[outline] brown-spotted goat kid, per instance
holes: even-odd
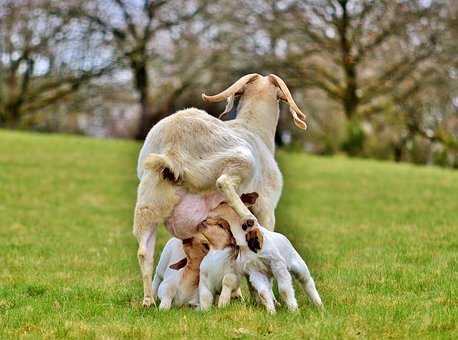
[[[171,238],[166,244],[161,254],[152,283],[153,297],[158,297],[160,301],[159,309],[169,310],[172,305],[177,306],[187,305],[194,306],[198,306],[198,298],[197,291],[199,283],[200,263],[209,250],[208,244],[197,237],[193,237],[183,241],[176,238]]]
[[[221,291],[218,305],[222,306],[229,302],[231,294],[238,287],[241,276],[247,276],[251,284],[258,294],[261,301],[269,313],[275,313],[275,299],[272,289],[272,280],[276,279],[279,292],[288,309],[293,312],[298,309],[291,273],[297,278],[315,305],[322,308],[321,299],[305,262],[287,238],[283,235],[259,226],[259,229],[252,229],[248,233],[261,233],[254,238],[247,234],[248,243],[257,242],[253,245],[241,244],[235,247],[231,231],[241,228],[242,221],[235,211],[226,203],[222,203],[210,212],[209,217],[206,221],[202,222],[200,228],[201,232],[209,242],[210,250],[201,263],[200,268],[199,297],[200,308],[205,311],[212,306],[214,295]],[[255,193],[243,195],[250,205],[254,204],[258,195]],[[214,232],[215,228],[219,228],[219,233]]]

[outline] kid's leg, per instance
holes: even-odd
[[[291,268],[292,271],[300,282],[306,292],[314,304],[318,307],[322,307],[323,305],[319,294],[316,288],[314,280],[311,276],[307,266],[300,256],[298,255],[299,258],[293,261]]]
[[[170,284],[166,282],[162,282],[164,283],[161,283],[158,289],[158,296],[161,302],[160,301],[159,309],[162,310],[168,310],[171,308],[173,300],[176,294],[177,288],[175,285]]]
[[[232,273],[228,274],[227,274],[223,277],[222,284],[222,290],[220,296],[219,295],[218,306],[220,308],[226,306],[230,301],[232,292],[236,290],[239,285],[239,280],[238,276]]]
[[[211,308],[214,299],[213,295],[206,285],[206,284],[201,281],[199,284],[199,300],[200,310],[205,311]]]
[[[244,299],[242,295],[242,292],[240,286],[235,290],[233,291],[231,297],[235,299],[242,299],[240,300],[244,301]]]
[[[298,308],[297,300],[296,299],[291,276],[285,264],[281,263],[282,262],[272,263],[271,268],[272,272],[277,282],[279,292],[285,302],[287,306],[290,311],[296,311]]]
[[[259,272],[251,272],[249,276],[249,280],[259,295],[261,301],[266,308],[269,313],[273,314],[276,312],[274,303],[274,299],[273,294],[269,280],[269,278],[263,274]]]

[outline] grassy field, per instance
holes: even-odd
[[[235,301],[227,308],[202,314],[188,309],[159,312],[156,308],[146,309],[141,308],[142,287],[136,260],[136,242],[131,233],[131,225],[136,186],[136,158],[140,145],[131,142],[94,140],[86,138],[52,135],[38,135],[0,131],[0,338],[32,337],[113,338],[258,338],[280,339],[297,338],[458,338],[458,172],[444,169],[340,158],[324,158],[280,152],[278,156],[286,180],[283,196],[277,212],[277,230],[286,234],[304,257],[314,276],[326,308],[322,315],[313,308],[302,291],[298,290],[300,313],[290,314],[282,307],[275,316],[267,315],[260,306]],[[169,236],[161,227],[157,254]]]

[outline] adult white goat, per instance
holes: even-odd
[[[257,225],[257,219],[268,229],[273,230],[275,223],[274,210],[279,200],[282,188],[282,177],[274,157],[274,138],[279,116],[278,99],[288,102],[295,123],[299,128],[306,129],[305,116],[297,106],[283,80],[275,75],[262,76],[258,74],[248,74],[241,78],[223,92],[213,96],[202,95],[203,99],[210,102],[219,102],[227,99],[226,113],[232,108],[235,96],[241,96],[236,120],[223,121],[211,116],[204,111],[193,108],[180,111],[162,120],[151,129],[147,136],[139,156],[137,172],[140,180],[134,218],[133,233],[137,238],[139,246],[137,254],[144,285],[144,307],[153,304],[151,283],[157,224],[164,222],[168,230],[177,238],[184,239],[191,237],[196,233],[198,224],[206,218],[209,211],[223,201],[228,202],[242,220],[244,230]],[[250,210],[242,203],[239,194],[245,192],[258,192],[260,198]]]

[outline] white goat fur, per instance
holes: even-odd
[[[207,310],[213,305],[214,297],[219,294],[218,303],[219,308],[226,306],[229,303],[232,296],[240,296],[240,274],[235,264],[234,257],[234,248],[228,247],[222,250],[210,249],[209,253],[205,256],[200,266],[199,297],[199,305],[201,310]]]
[[[305,118],[297,107],[285,85],[278,77],[271,75],[264,77],[254,74],[243,77],[229,88],[219,95],[203,98],[211,101],[232,100],[236,94],[243,93],[240,100],[236,120],[222,121],[209,115],[204,111],[193,108],[180,111],[162,120],[150,130],[139,155],[137,173],[140,180],[134,218],[133,232],[139,242],[138,257],[144,285],[144,305],[149,306],[153,301],[151,286],[152,269],[157,225],[165,221],[173,215],[176,207],[187,197],[193,195],[202,201],[192,205],[184,215],[193,216],[197,219],[195,225],[205,218],[207,213],[224,199],[232,206],[244,223],[249,221],[256,226],[258,221],[268,229],[273,229],[275,223],[274,210],[278,202],[282,188],[282,177],[274,157],[274,138],[279,116],[278,99],[287,100],[296,123],[300,127],[305,128],[305,122],[296,116]],[[240,200],[239,194],[245,192],[258,192],[261,197],[253,208],[251,213]],[[164,169],[172,173],[174,180],[164,180]],[[218,202],[212,194],[223,196]],[[201,216],[192,211],[200,207]],[[181,238],[173,228],[172,233]],[[186,227],[186,223],[180,223]]]

